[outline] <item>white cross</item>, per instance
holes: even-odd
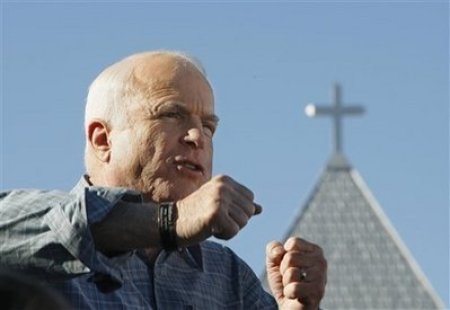
[[[342,106],[341,97],[341,89],[339,84],[335,82],[333,89],[333,97],[332,95],[333,105],[331,106],[317,106],[312,103],[307,105],[305,109],[306,115],[310,117],[331,115],[333,119],[334,123],[334,149],[335,153],[341,153],[342,149],[342,127],[341,120],[343,116],[348,115],[360,115],[364,113],[364,107],[360,106]]]

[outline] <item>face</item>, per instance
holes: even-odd
[[[135,189],[144,193],[147,198],[157,202],[178,200],[190,194],[211,178],[213,145],[212,138],[217,125],[217,119],[214,113],[214,101],[212,91],[209,84],[195,68],[180,68],[169,60],[163,60],[152,64],[149,69],[144,67],[135,72],[137,84],[146,89],[144,99],[131,106],[128,112],[129,125],[123,128],[111,131],[110,136],[112,147],[110,165],[116,185]],[[149,71],[158,76],[157,80],[148,78]]]

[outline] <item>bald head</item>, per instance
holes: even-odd
[[[205,71],[201,65],[196,59],[181,52],[171,51],[151,51],[132,55],[112,65],[103,71],[93,82],[90,86],[87,98],[85,113],[85,126],[86,142],[85,161],[87,172],[90,173],[92,166],[92,162],[90,154],[89,127],[92,122],[99,120],[103,122],[106,127],[110,129],[114,127],[118,128],[127,126],[130,122],[130,115],[131,111],[135,110],[136,105],[142,104],[149,100],[152,96],[153,85],[167,81],[176,81],[177,77],[182,75],[182,73],[189,72],[199,75],[207,82]],[[160,77],[164,77],[161,81]]]
[[[112,65],[103,71],[93,82],[90,86],[87,98],[85,113],[85,129],[91,119],[98,118],[108,122],[110,126],[122,124],[127,120],[127,112],[129,105],[137,101],[144,99],[149,96],[150,87],[153,82],[157,82],[160,76],[175,75],[183,70],[194,70],[201,74],[206,80],[206,75],[204,70],[198,61],[184,53],[172,51],[156,51],[152,52],[146,52],[132,55]]]

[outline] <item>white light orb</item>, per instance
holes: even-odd
[[[314,106],[315,105],[311,103],[309,104],[305,107],[305,114],[309,117],[314,117],[316,114],[316,107]]]

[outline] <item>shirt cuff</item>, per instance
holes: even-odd
[[[65,258],[59,263],[61,267],[60,272],[66,274],[76,274],[94,272],[100,274],[108,275],[111,279],[121,284],[123,281],[123,275],[121,270],[121,266],[126,259],[130,256],[131,252],[123,253],[122,258],[116,257],[113,260],[96,250],[93,238],[89,228],[92,224],[103,220],[108,213],[114,208],[119,201],[126,201],[138,203],[143,201],[140,193],[123,188],[85,187],[84,194],[75,199],[60,203],[60,206],[52,208],[52,210],[45,215],[44,220],[51,230],[58,242],[70,253],[70,257]]]

